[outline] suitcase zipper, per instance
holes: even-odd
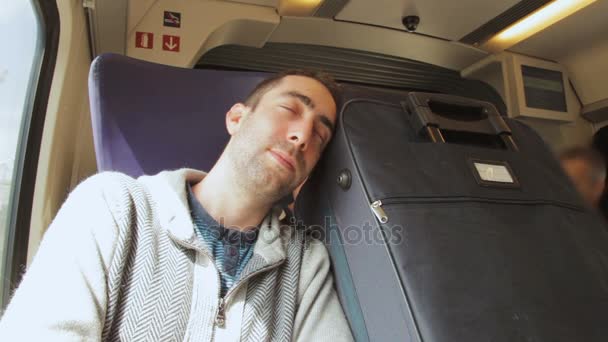
[[[387,223],[388,221],[388,217],[382,207],[382,201],[378,200],[371,203],[370,207],[372,211],[380,222],[383,223]]]
[[[531,200],[509,199],[499,199],[476,197],[455,196],[453,197],[444,197],[440,198],[432,197],[423,198],[407,197],[388,197],[381,200],[377,200],[371,203],[370,207],[381,223],[385,223],[388,221],[388,217],[382,206],[397,204],[426,204],[449,203],[469,203],[474,202],[481,203],[502,204],[525,205],[552,205],[579,211],[584,211],[585,209],[579,206],[564,202],[549,200]],[[382,221],[383,217],[386,221]]]
[[[580,211],[584,210],[583,208],[566,203],[554,201],[532,200],[533,201],[525,200],[513,200],[505,199],[501,200],[484,198],[466,197],[440,198],[413,198],[393,197],[391,198],[385,198],[384,201],[387,205],[400,203],[405,204],[422,204],[427,203],[431,204],[436,203],[460,203],[471,202],[490,203],[513,204],[533,204],[554,205]],[[377,200],[370,203],[370,208],[379,221],[379,222],[383,224],[387,223],[389,219],[388,216],[382,207],[383,203],[382,200]]]

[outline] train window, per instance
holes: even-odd
[[[2,290],[0,294],[0,304],[6,303],[7,288],[10,284],[10,269],[14,237],[17,208],[28,136],[42,62],[45,38],[41,28],[40,10],[33,1],[9,1],[0,6],[0,40],[3,46],[0,52],[0,213],[0,275]]]

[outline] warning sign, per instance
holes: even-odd
[[[164,11],[163,25],[168,27],[172,27],[179,28],[181,25],[181,13],[177,12]]]
[[[179,52],[180,50],[180,36],[163,35],[163,44],[162,49],[166,51]]]
[[[136,32],[136,40],[135,44],[137,48],[152,49],[153,47],[153,33],[145,32]]]

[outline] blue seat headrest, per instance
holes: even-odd
[[[234,103],[242,102],[259,81],[269,76],[269,73],[253,72],[187,69],[162,65],[113,54],[107,54],[97,57],[92,63],[89,78],[89,90],[95,149],[99,171],[115,170],[136,177],[145,174],[154,174],[162,170],[186,167],[209,170],[218,158],[229,138],[225,124],[225,114]]]

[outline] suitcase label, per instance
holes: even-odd
[[[486,161],[476,160],[470,160],[470,164],[472,168],[475,178],[480,185],[485,186],[514,187],[519,187],[519,184],[509,165],[505,162]]]

